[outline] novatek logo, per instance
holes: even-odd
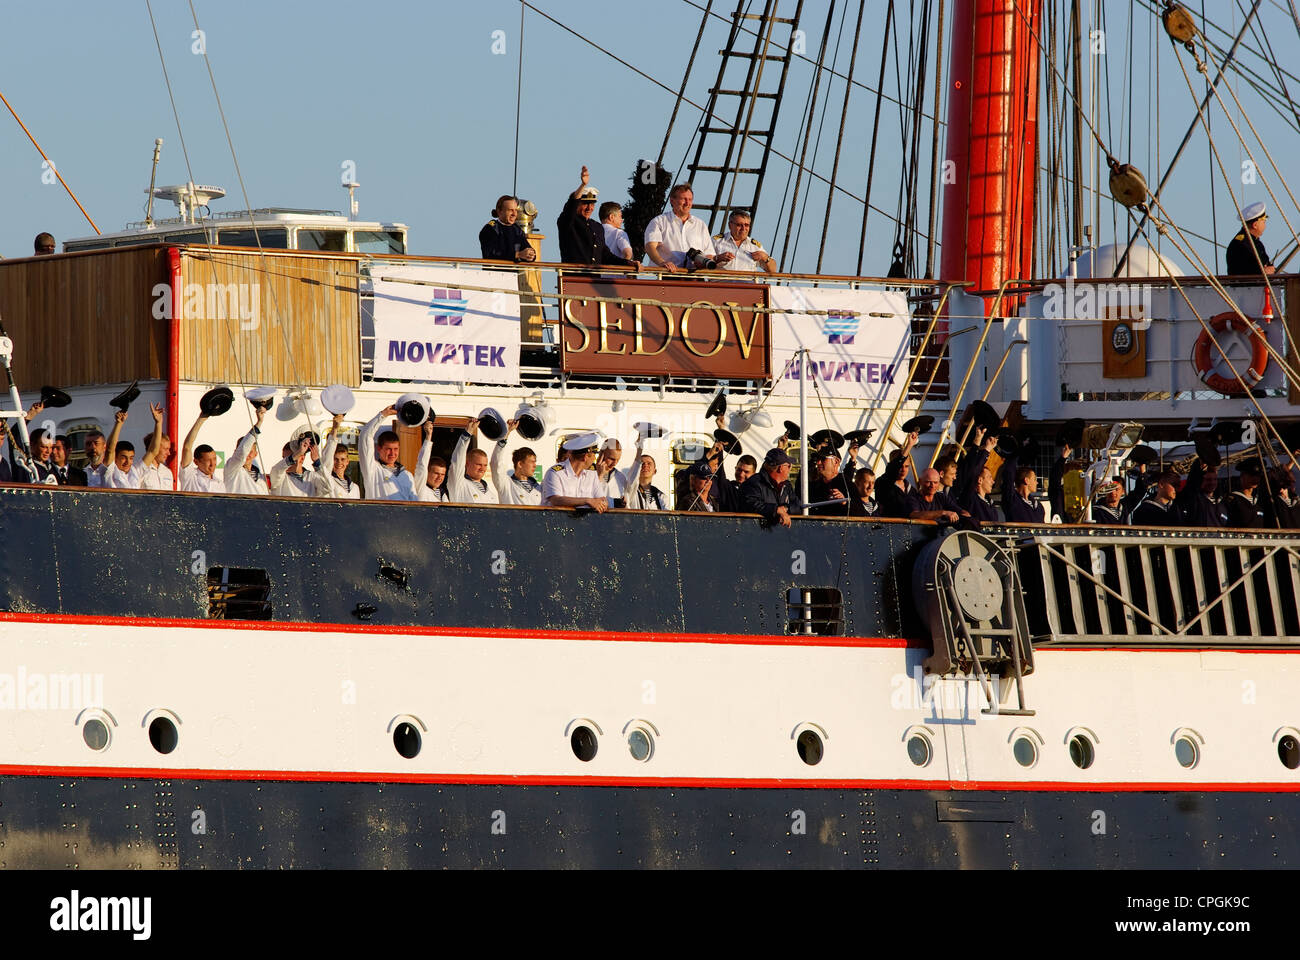
[[[462,291],[453,289],[435,289],[428,313],[437,325],[460,326],[468,308],[468,301],[463,295]]]
[[[151,935],[151,897],[82,897],[75,888],[68,897],[56,897],[51,902],[50,930],[58,932],[113,932],[130,931],[134,940],[148,940]]]
[[[854,343],[859,324],[859,317],[853,314],[837,311],[828,311],[825,321],[824,328],[827,335],[828,344],[850,345]]]

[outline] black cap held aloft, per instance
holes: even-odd
[[[234,394],[228,386],[220,386],[207,391],[200,399],[199,404],[202,415],[209,417],[222,416],[233,406]],[[135,393],[125,400],[124,404],[119,405],[117,401],[127,396],[130,390],[126,391],[111,403],[125,410],[125,406],[140,393],[133,387]]]
[[[730,432],[724,429],[716,429],[714,432],[714,438],[722,443],[724,452],[728,454],[739,455],[743,453],[742,447],[737,437]]]
[[[929,431],[933,425],[935,418],[930,415],[922,415],[911,418],[902,425],[902,430],[906,433],[916,433],[921,434]]]
[[[133,381],[130,385],[111,400],[109,401],[109,405],[125,412],[133,401],[139,397],[141,392],[138,386],[138,381]],[[223,389],[230,395],[233,402],[233,397],[228,388],[218,388]]]
[[[706,418],[713,419],[726,413],[727,406],[726,395],[722,393],[718,393],[714,398],[706,410]]]
[[[68,406],[71,402],[71,398],[67,393],[60,389],[50,386],[41,386],[41,403],[44,408],[58,408]]]

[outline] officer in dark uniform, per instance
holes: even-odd
[[[603,225],[591,218],[596,206],[597,190],[588,186],[589,180],[588,168],[584,165],[581,172],[581,184],[567,199],[560,215],[557,219],[558,237],[562,263],[576,264],[638,266],[637,261],[623,258],[612,253],[606,246]]]
[[[522,228],[517,222],[518,206],[516,199],[510,195],[502,195],[492,211],[494,219],[483,227],[479,235],[482,258],[512,262],[533,262],[536,258],[536,253],[527,240]]]
[[[767,525],[777,524],[790,527],[790,517],[801,509],[800,500],[789,480],[790,467],[795,462],[780,449],[771,449],[767,454],[760,470],[741,486],[740,493],[746,512],[760,514]]]
[[[1259,238],[1263,233],[1268,219],[1265,204],[1258,202],[1245,207],[1242,212],[1244,226],[1227,246],[1227,275],[1260,275],[1262,264],[1263,274],[1272,275],[1275,271],[1268,254]]]

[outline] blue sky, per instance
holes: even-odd
[[[495,197],[512,189],[520,5],[514,0],[399,2],[194,0],[252,204],[344,209],[341,164],[355,162],[362,218],[399,219],[410,225],[413,253],[472,254]],[[160,184],[183,182],[188,178],[144,0],[51,0],[40,4],[8,4],[0,40],[0,88],[105,232],[142,217],[154,137],[164,137]],[[519,193],[539,204],[547,232],[585,162],[603,199],[625,199],[626,180],[638,158],[657,155],[674,97],[531,12],[526,15]],[[632,0],[536,0],[537,6],[676,89],[699,24],[700,12],[682,0],[662,0],[651,9]],[[196,180],[226,187],[229,195],[213,211],[244,207],[202,58],[194,55],[189,5],[181,0],[154,0],[153,6]],[[0,112],[0,255],[26,256],[36,231],[51,230],[60,241],[92,232],[60,186],[42,184],[42,161],[7,112]],[[1168,196],[1172,207],[1191,229],[1211,234],[1206,144],[1200,137]],[[1166,163],[1192,114],[1181,76],[1163,40],[1160,155]],[[856,194],[863,190],[874,97],[859,89],[851,104],[840,175]],[[892,211],[899,191],[898,108],[885,103],[873,201]],[[825,272],[854,272],[862,206],[837,198]],[[1148,77],[1141,76],[1135,94],[1131,159],[1157,180]],[[773,159],[753,233],[780,254],[777,209],[789,166]],[[777,147],[793,153],[811,70],[797,63],[791,72]],[[702,102],[712,84],[727,27],[714,21],[705,38],[687,96]],[[1111,0],[1109,37],[1134,35],[1141,70],[1155,20],[1138,5],[1134,28],[1127,28],[1130,3]],[[863,33],[857,77],[875,85],[884,1],[872,0]],[[815,185],[795,268],[812,271],[827,191]],[[864,273],[881,275],[888,267],[893,224],[873,214]],[[1266,2],[1266,26],[1280,60],[1296,63],[1296,30],[1289,17]],[[1277,128],[1276,116],[1248,98],[1246,107],[1278,156],[1295,156],[1296,137]],[[842,85],[836,81],[817,169],[829,174]],[[698,113],[685,106],[665,162],[676,169]],[[804,10],[809,54],[816,54],[827,0],[808,0]],[[1127,93],[1112,95],[1117,146],[1128,150]],[[1124,40],[1109,42],[1113,90],[1124,88]],[[1241,162],[1230,129],[1215,121],[1229,167]],[[854,17],[850,15],[840,58],[845,70]],[[1275,216],[1267,239],[1277,245],[1285,225]],[[1110,239],[1110,201],[1103,204],[1102,234]],[[492,53],[497,29],[505,32],[505,55]],[[1220,205],[1217,235],[1229,236]],[[714,7],[729,14],[732,0],[719,0]],[[1246,198],[1267,198],[1257,185]],[[548,260],[558,252],[547,239]]]

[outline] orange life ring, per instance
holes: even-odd
[[[1215,372],[1213,358],[1220,356],[1207,331],[1202,330],[1194,346],[1193,362],[1200,378],[1211,389],[1226,395],[1243,395],[1246,391],[1245,387],[1253,387],[1262,380],[1268,361],[1268,352],[1264,339],[1263,320],[1253,320],[1255,330],[1237,313],[1228,311],[1209,319],[1208,324],[1215,333],[1224,333],[1230,326],[1233,331],[1250,334],[1252,353],[1249,365],[1241,374],[1246,386],[1234,378],[1225,377]]]

